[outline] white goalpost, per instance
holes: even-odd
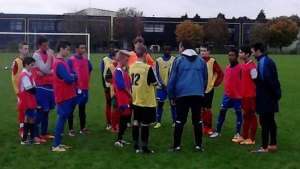
[[[0,32],[0,35],[41,35],[48,36],[46,35],[57,36],[86,36],[86,42],[87,56],[90,61],[90,34],[88,33],[44,33],[28,32]]]

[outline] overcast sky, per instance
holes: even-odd
[[[189,17],[194,17],[197,12],[202,18],[211,17],[215,17],[220,12],[224,13],[226,18],[229,18],[242,16],[246,16],[252,19],[255,19],[260,10],[264,8],[267,18],[284,15],[289,16],[293,14],[298,14],[300,17],[300,0],[51,0],[47,1],[37,0],[0,0],[1,5],[0,8],[0,12],[7,13],[45,14],[61,14],[83,9],[90,7],[116,11],[121,7],[134,7],[141,11],[143,11],[145,16],[179,17],[187,13]]]

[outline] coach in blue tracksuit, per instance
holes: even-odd
[[[206,62],[193,50],[190,42],[183,41],[179,46],[179,50],[180,54],[174,61],[172,66],[170,75],[167,87],[167,92],[172,105],[176,107],[177,114],[174,132],[174,146],[168,151],[176,151],[180,150],[181,139],[183,131],[184,126],[187,120],[189,110],[191,107],[192,117],[192,122],[194,127],[195,145],[196,143],[195,149],[198,151],[203,151],[202,144],[202,122],[200,114],[205,90],[206,89],[208,76]]]
[[[266,54],[264,54],[264,47],[262,43],[256,43],[251,47],[252,55],[258,60],[258,64],[257,71],[258,69],[258,74],[256,82],[256,95],[257,113],[259,114],[259,118],[260,124],[262,128],[262,145],[258,149],[251,151],[255,153],[264,152],[268,152],[268,150],[272,150],[277,149],[277,126],[275,120],[275,113],[279,112],[279,105],[278,103],[281,98],[281,90],[280,83],[278,79],[278,75],[276,65],[272,59]],[[268,142],[270,137],[270,143]]]

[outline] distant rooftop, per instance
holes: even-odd
[[[117,14],[117,12],[108,10],[93,8],[86,8],[88,9],[84,9],[73,13],[64,13],[64,15],[82,15],[97,16],[111,16],[115,17]]]

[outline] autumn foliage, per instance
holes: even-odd
[[[202,43],[204,35],[203,29],[201,25],[197,24],[196,24],[190,20],[185,20],[185,21],[176,26],[176,28],[175,33],[177,37],[177,41],[180,42],[185,40],[190,41],[195,44],[199,44]]]

